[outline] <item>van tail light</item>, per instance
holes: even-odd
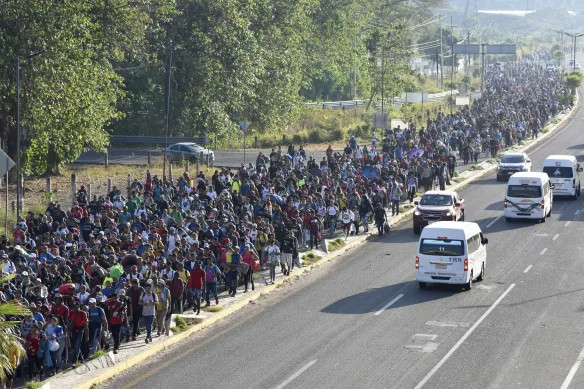
[[[419,269],[419,257],[416,257],[415,260],[415,268],[418,269]]]
[[[545,200],[542,199],[541,202],[541,209],[544,209],[545,205]]]
[[[504,208],[507,208],[507,201],[508,203],[507,199],[504,199]]]
[[[464,270],[465,272],[468,271],[468,258],[464,260]]]

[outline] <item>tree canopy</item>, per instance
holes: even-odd
[[[16,151],[16,58],[21,59],[21,123],[27,139],[25,167],[32,174],[56,174],[60,164],[74,160],[85,149],[104,150],[108,145],[108,134],[164,135],[166,98],[170,92],[170,135],[216,135],[220,138],[239,131],[236,123],[241,120],[251,121],[253,131],[282,131],[293,119],[299,103],[308,100],[364,98],[372,100],[380,94],[381,70],[385,71],[385,91],[397,95],[405,86],[402,76],[409,72],[410,45],[420,36],[421,28],[432,18],[431,9],[443,0],[246,0],[67,0],[0,0],[0,132],[12,157]],[[167,83],[169,70],[171,74],[170,91]]]

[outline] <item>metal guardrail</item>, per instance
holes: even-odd
[[[321,109],[329,108],[333,110],[341,109],[342,110],[358,108],[363,108],[368,104],[368,100],[351,100],[347,101],[334,101],[319,103],[306,103],[305,106],[312,108],[323,108]],[[438,102],[451,95],[450,91],[442,92],[428,95],[428,103]],[[399,106],[403,104],[402,100],[398,97],[386,99],[388,105],[397,105]],[[378,99],[371,104],[377,108],[381,108],[381,101]],[[453,90],[452,94],[456,96],[460,92],[457,90]]]
[[[115,135],[111,135],[110,138],[110,143],[123,143],[162,144],[166,144],[166,138],[157,136],[135,136]],[[209,139],[206,135],[201,137],[168,137],[168,143],[171,144],[184,142],[197,143],[203,145],[209,145]]]

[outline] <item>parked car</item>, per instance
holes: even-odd
[[[440,221],[464,221],[464,214],[465,204],[464,199],[459,198],[457,192],[449,191],[427,191],[419,202],[414,202],[416,209],[413,218],[413,227],[414,233],[419,234],[425,226]]]
[[[178,143],[170,146],[162,152],[166,153],[168,158],[175,161],[179,160],[183,158],[192,162],[196,162],[197,157],[199,157],[202,151],[203,155],[203,158],[208,155],[209,161],[210,162],[214,161],[214,152],[208,149],[206,149],[202,146],[195,143],[189,143],[186,142],[182,143]]]

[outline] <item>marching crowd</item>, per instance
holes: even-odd
[[[275,149],[267,155],[260,153],[255,162],[236,170],[218,169],[210,178],[201,172],[192,177],[186,172],[174,182],[147,173],[143,180],[135,180],[129,188],[114,188],[104,196],[89,197],[82,186],[71,209],[63,209],[59,203],[51,203],[44,214],[29,213],[18,220],[11,236],[0,237],[0,258],[3,274],[16,276],[2,285],[1,302],[12,301],[29,308],[33,315],[23,319],[18,334],[29,357],[13,372],[7,372],[9,388],[14,374],[28,374],[29,379],[59,371],[69,364],[87,358],[98,350],[111,348],[115,354],[123,342],[133,342],[143,333],[146,344],[156,336],[169,336],[170,315],[190,308],[198,315],[203,305],[219,304],[218,284],[234,297],[240,285],[254,290],[254,270],[269,269],[267,282],[274,282],[278,270],[286,277],[294,267],[301,267],[300,250],[319,248],[327,235],[332,236],[341,226],[346,237],[368,230],[372,221],[380,235],[388,232],[390,215],[398,215],[402,201],[412,200],[418,190],[445,186],[459,162],[476,161],[480,152],[493,155],[501,148],[537,135],[548,119],[561,109],[557,98],[564,88],[560,75],[530,63],[489,70],[484,95],[472,104],[450,114],[439,112],[422,127],[387,129],[380,138],[373,132],[371,145],[361,147],[353,137],[343,150],[326,149],[326,158],[316,161],[301,146]]]

